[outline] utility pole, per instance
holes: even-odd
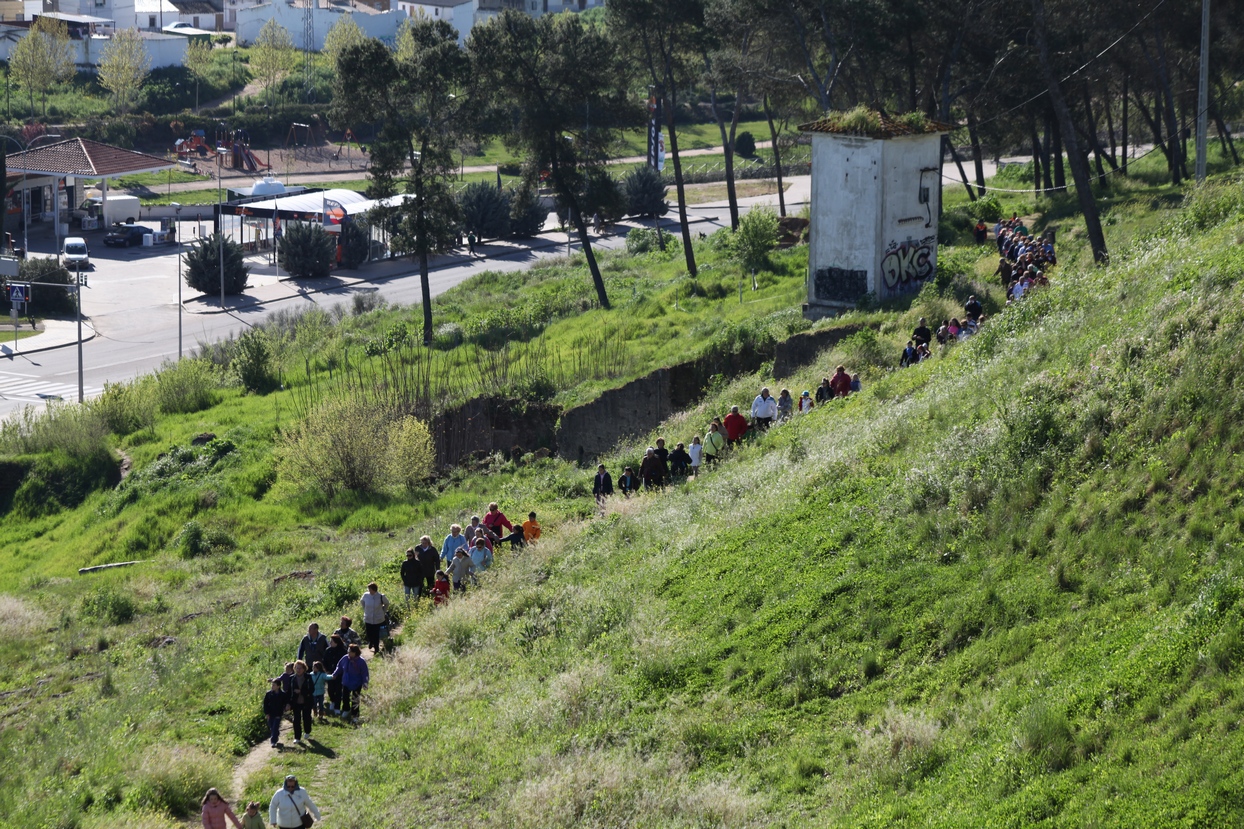
[[[1202,0],[1202,18],[1200,68],[1197,117],[1196,162],[1196,179],[1198,183],[1205,180],[1207,173],[1207,134],[1209,39],[1210,0]]]

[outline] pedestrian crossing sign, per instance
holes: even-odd
[[[25,285],[18,285],[14,284],[9,286],[9,298],[11,303],[18,304],[24,303],[28,301],[28,294],[29,286]]]

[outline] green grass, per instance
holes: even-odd
[[[859,316],[878,327],[850,338],[780,385],[807,389],[839,361],[862,373],[866,389],[746,443],[718,468],[667,492],[617,500],[597,519],[587,472],[558,461],[488,459],[417,492],[322,498],[281,477],[271,449],[297,417],[302,365],[340,374],[348,354],[401,356],[399,329],[418,324],[417,308],[285,317],[272,324],[289,389],[259,397],[225,385],[212,409],[157,418],[123,438],[105,437],[133,457],[135,474],[117,489],[88,493],[80,507],[0,522],[0,627],[9,643],[0,692],[16,691],[0,727],[0,753],[12,760],[0,785],[0,826],[156,826],[189,815],[206,785],[228,787],[230,764],[260,736],[262,683],[292,655],[304,622],[353,611],[368,579],[395,597],[400,550],[497,500],[512,515],[536,509],[546,529],[542,546],[500,560],[468,598],[407,618],[398,655],[376,669],[364,728],[316,730],[326,750],[268,765],[249,780],[246,796],[264,796],[293,768],[340,827],[396,825],[417,812],[428,826],[934,826],[1235,825],[1240,819],[1243,618],[1239,330],[1244,321],[1244,184],[1199,194],[1182,212],[1138,184],[1118,195],[1105,217],[1115,264],[1096,270],[1072,218],[1040,218],[1063,225],[1055,285],[1002,312],[987,255],[942,251],[966,269],[904,303]],[[436,302],[436,322],[459,325],[465,345],[439,334],[436,376],[482,379],[505,341],[516,373],[579,367],[585,375],[556,398],[567,404],[723,342],[796,330],[804,263],[799,249],[781,254],[740,308],[736,269],[712,239],[697,245],[702,272],[693,291],[676,253],[602,257],[614,311],[598,310],[579,262],[553,262],[519,275],[482,274]],[[895,367],[915,318],[949,315],[969,292],[984,293],[992,320],[983,333],[910,370]],[[706,400],[605,459],[614,471],[659,434],[680,441],[772,379],[763,373],[713,385]],[[89,422],[65,415],[37,439],[61,446],[90,441]],[[192,520],[211,543],[192,558],[178,538]],[[81,577],[77,566],[130,558],[148,563]],[[190,451],[190,438],[207,430],[228,442]]]

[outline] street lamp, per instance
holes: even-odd
[[[182,295],[182,259],[180,234],[179,229],[179,218],[182,207],[181,203],[174,202],[170,203],[175,212],[174,237],[177,247],[178,263],[178,324],[179,362],[182,358],[183,352],[182,343],[183,324],[182,319],[183,310]]]
[[[222,313],[225,309],[225,267],[223,249],[223,235],[224,231],[223,222],[223,166],[222,155],[218,146],[217,156],[218,160],[218,200],[217,219],[218,241],[218,255],[220,267],[220,284]],[[222,122],[220,126],[227,130],[227,125]]]

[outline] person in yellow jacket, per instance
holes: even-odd
[[[710,424],[708,433],[705,435],[703,443],[703,453],[706,464],[714,463],[719,457],[724,450],[727,442],[716,422]]]

